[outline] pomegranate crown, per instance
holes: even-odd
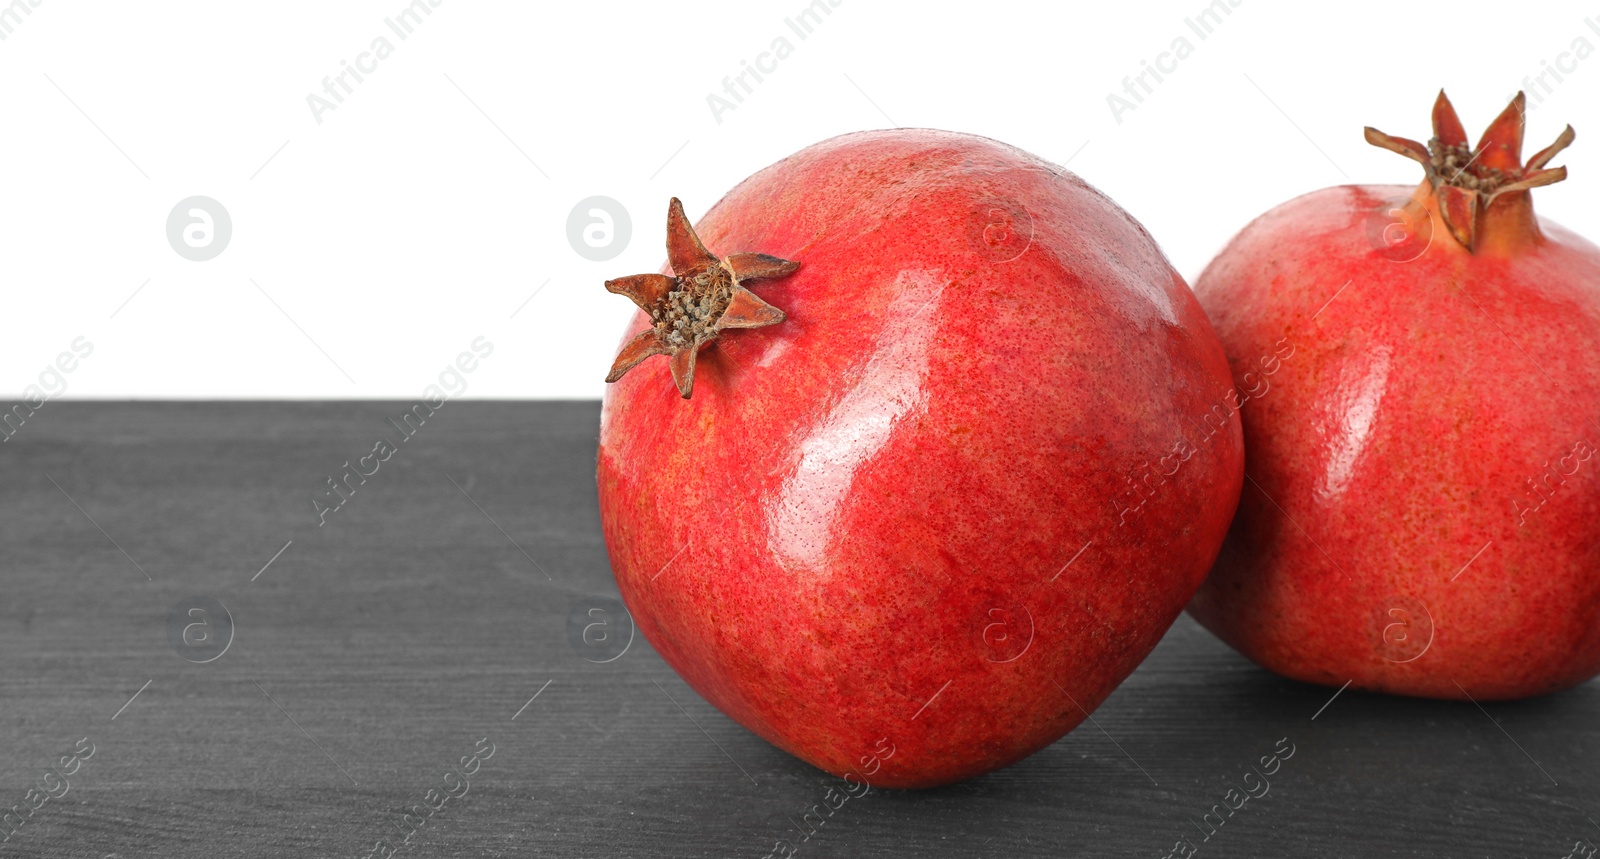
[[[1546,168],[1549,161],[1574,141],[1575,132],[1569,124],[1551,145],[1533,155],[1524,165],[1521,160],[1525,115],[1525,95],[1520,91],[1485,131],[1475,147],[1469,147],[1466,132],[1451,102],[1441,89],[1432,110],[1433,137],[1426,146],[1414,140],[1393,137],[1368,126],[1364,129],[1367,142],[1417,161],[1423,166],[1441,215],[1453,236],[1470,252],[1478,234],[1478,216],[1502,197],[1561,181],[1567,177],[1567,167]]]
[[[798,270],[800,263],[760,253],[742,252],[719,258],[704,246],[685,214],[679,198],[670,199],[667,220],[667,254],[674,275],[640,274],[605,281],[606,290],[629,297],[648,317],[650,325],[622,347],[605,381],[612,384],[643,361],[656,355],[669,355],[671,376],[682,398],[689,399],[693,392],[697,352],[729,329],[759,328],[784,322],[786,314],[746,289],[743,282],[784,278]]]

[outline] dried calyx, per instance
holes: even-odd
[[[737,253],[721,259],[706,249],[690,225],[677,198],[670,199],[667,229],[667,253],[674,276],[641,274],[605,281],[606,290],[626,296],[649,315],[652,325],[627,343],[620,352],[606,380],[613,383],[644,360],[657,354],[669,354],[672,377],[683,398],[690,398],[693,388],[696,356],[700,347],[717,338],[724,329],[763,327],[785,321],[785,314],[740,285],[745,281],[785,277],[798,269],[800,263],[758,253]]]
[[[1367,126],[1364,136],[1369,143],[1398,153],[1422,164],[1440,215],[1457,241],[1470,252],[1482,240],[1480,219],[1499,199],[1503,209],[1511,199],[1525,205],[1528,190],[1566,179],[1566,167],[1547,168],[1548,161],[1574,141],[1575,133],[1569,124],[1552,144],[1531,157],[1524,165],[1521,160],[1525,111],[1525,94],[1519,93],[1486,130],[1475,147],[1469,146],[1463,126],[1442,89],[1432,110],[1433,136],[1427,146],[1409,139],[1393,137]]]

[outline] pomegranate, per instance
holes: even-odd
[[[599,434],[598,487],[604,534],[619,589],[639,628],[665,660],[703,697],[751,731],[827,772],[883,787],[928,787],[976,775],[1026,757],[1079,724],[1146,656],[1197,588],[1220,544],[1238,497],[1244,459],[1236,414],[1204,419],[1231,389],[1225,357],[1192,293],[1133,218],[1072,174],[1016,149],[979,137],[925,129],[848,134],[807,148],[741,182],[692,229],[675,198],[668,211],[668,270],[606,282],[640,306],[609,379]]]
[[[1263,667],[1308,682],[1438,698],[1511,699],[1572,687],[1600,671],[1600,434],[1600,247],[1534,214],[1529,190],[1566,178],[1566,168],[1547,165],[1574,137],[1569,126],[1551,146],[1521,162],[1524,99],[1520,93],[1472,147],[1451,104],[1441,91],[1433,108],[1433,137],[1427,146],[1367,129],[1367,141],[1420,162],[1425,175],[1421,185],[1332,187],[1291,200],[1248,225],[1204,271],[1196,288],[1237,371],[1250,362],[1264,390],[1243,407],[1248,479],[1239,511],[1213,572],[1189,609],[1203,625]]]

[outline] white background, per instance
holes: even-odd
[[[1419,167],[1362,142],[1362,125],[1425,141],[1432,97],[1446,86],[1474,138],[1517,88],[1581,39],[1600,49],[1600,3],[1490,4],[1305,3],[1245,0],[1203,41],[1185,26],[1204,0],[1118,4],[895,3],[843,0],[803,42],[784,26],[806,3],[529,3],[445,1],[403,42],[384,25],[405,2],[143,3],[42,0],[0,44],[0,196],[5,309],[0,337],[0,391],[20,393],[79,335],[96,347],[68,378],[67,397],[414,398],[478,335],[497,348],[470,378],[469,397],[596,398],[632,305],[602,290],[604,278],[660,266],[666,201],[677,194],[695,219],[744,176],[809,144],[843,132],[900,124],[982,133],[1069,166],[1141,219],[1191,282],[1228,237],[1264,210],[1306,190],[1348,182],[1415,183]],[[1568,121],[1580,134],[1562,158],[1573,178],[1537,193],[1541,214],[1600,238],[1600,56],[1566,57],[1567,73],[1529,114],[1527,152],[1545,146]],[[205,263],[179,258],[164,236],[168,211],[188,195],[213,196],[231,212],[234,234],[223,254]],[[632,213],[633,239],[617,259],[592,263],[568,245],[565,221],[575,202],[595,194],[616,198]],[[306,98],[383,34],[396,49],[319,125]],[[1106,98],[1182,35],[1196,50],[1119,124]],[[719,124],[706,98],[781,35],[796,49]]]

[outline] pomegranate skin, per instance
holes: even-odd
[[[1525,199],[1495,204],[1503,209],[1475,255],[1452,238],[1425,186],[1349,186],[1326,189],[1290,201],[1249,224],[1204,271],[1195,287],[1237,372],[1253,371],[1264,389],[1242,406],[1248,475],[1238,514],[1212,573],[1188,609],[1199,622],[1258,664],[1291,678],[1328,685],[1437,698],[1512,699],[1568,688],[1600,673],[1600,459],[1593,457],[1600,426],[1600,248],[1534,215]],[[1421,215],[1410,250],[1386,250],[1373,221],[1409,197]],[[1268,366],[1262,358],[1292,349],[1292,354]]]
[[[620,591],[639,628],[667,662],[703,697],[757,735],[830,773],[882,787],[927,787],[964,779],[1013,762],[1053,742],[1084,719],[1146,656],[1198,587],[1220,544],[1237,501],[1244,457],[1236,415],[1213,431],[1123,524],[1118,505],[1140,463],[1158,461],[1231,386],[1225,356],[1193,295],[1142,228],[1108,198],[1053,165],[992,140],[934,130],[853,133],[814,145],[750,177],[723,198],[697,226],[712,253],[758,252],[800,262],[798,273],[751,288],[788,314],[780,325],[725,334],[700,352],[693,397],[681,399],[664,359],[644,361],[607,390],[599,435],[598,486],[604,536]],[[626,342],[648,324],[641,312],[624,335]]]

